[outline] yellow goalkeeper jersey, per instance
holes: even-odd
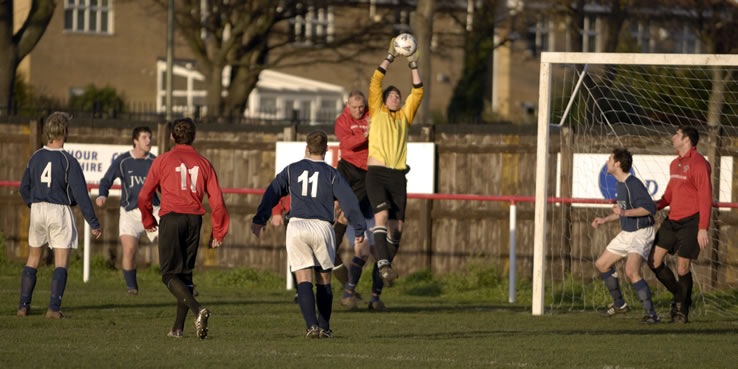
[[[413,86],[411,93],[406,99],[404,104],[398,111],[392,112],[383,102],[382,81],[385,74],[385,69],[379,68],[373,74],[370,85],[368,103],[370,115],[369,138],[369,157],[382,161],[386,167],[401,170],[406,170],[408,132],[423,97],[423,89],[422,84]]]

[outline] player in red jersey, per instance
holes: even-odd
[[[193,284],[192,275],[195,265],[202,222],[202,216],[205,212],[202,202],[205,193],[208,193],[209,204],[212,209],[212,239],[209,246],[216,248],[221,245],[229,227],[229,218],[215,170],[208,160],[195,151],[192,145],[195,138],[196,127],[193,120],[189,118],[175,120],[172,126],[172,136],[176,144],[172,150],[161,155],[154,160],[138,199],[139,208],[142,214],[142,221],[147,231],[152,232],[157,230],[157,222],[153,215],[152,196],[158,188],[161,192],[161,200],[159,232],[159,257],[163,283],[177,299],[177,313],[174,325],[168,336],[182,337],[187,310],[191,310],[195,316],[196,335],[203,340],[208,334],[207,322],[211,312],[197,302],[192,293]]]

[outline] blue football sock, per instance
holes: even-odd
[[[349,268],[349,279],[345,288],[353,293],[360,278],[363,268],[365,264],[365,261],[358,257],[354,256],[351,261]]]
[[[615,276],[616,270],[611,268],[611,269],[604,273],[602,273],[602,277],[614,301],[614,306],[621,307],[626,303],[622,297],[622,294],[619,288],[618,278]]]
[[[316,300],[317,304],[318,316],[319,327],[325,330],[331,329],[329,323],[332,311],[333,296],[330,284],[322,285],[324,284],[316,284]]]
[[[639,299],[640,300],[645,311],[652,315],[656,315],[651,296],[650,289],[648,285],[645,280],[641,279],[641,280],[633,284],[633,286]]]
[[[62,299],[66,285],[67,277],[67,270],[64,268],[56,268],[53,273],[51,285],[51,293],[49,305],[49,309],[53,311],[59,311],[61,305]]]
[[[31,303],[33,291],[35,287],[36,281],[37,269],[25,266],[22,272],[21,284],[20,291],[20,300],[19,304],[18,309],[24,308],[28,308]]]
[[[306,323],[306,327],[309,328],[314,325],[318,326],[318,321],[316,317],[316,301],[311,282],[302,282],[297,285],[298,299],[298,303],[302,314]]]
[[[123,273],[127,288],[130,289],[134,289],[138,290],[138,287],[136,275],[136,269],[128,270],[123,269]]]

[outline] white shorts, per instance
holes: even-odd
[[[621,231],[607,246],[607,251],[622,257],[627,257],[627,255],[633,253],[641,255],[644,260],[648,260],[649,254],[654,241],[655,233],[653,227],[646,227],[633,232]]]
[[[29,246],[37,248],[42,246],[48,242],[49,248],[59,248],[78,249],[78,235],[73,213],[70,206],[43,202],[31,204],[29,232],[28,238]]]
[[[374,217],[370,218],[366,218],[365,220],[367,227],[367,231],[365,231],[365,237],[369,242],[370,245],[374,245],[374,241],[372,229],[374,228],[375,224]],[[345,234],[350,245],[353,249],[355,240],[355,235],[353,227],[347,224],[347,226]]]
[[[315,266],[319,266],[324,270],[331,270],[334,266],[333,262],[335,255],[335,236],[332,225],[327,221],[311,219],[290,218],[286,232],[286,246],[290,269],[295,271]]]
[[[119,224],[119,236],[127,235],[132,236],[138,240],[145,231],[142,221],[142,216],[139,209],[135,208],[127,212],[124,207],[120,207]],[[155,232],[146,232],[149,239],[152,243],[158,234],[158,230]],[[159,222],[159,207],[154,207],[153,212],[155,217]]]

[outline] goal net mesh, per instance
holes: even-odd
[[[654,200],[661,198],[669,179],[669,163],[677,156],[670,139],[681,125],[694,126],[701,133],[697,149],[712,165],[713,201],[720,206],[712,208],[709,246],[702,251],[691,268],[695,281],[691,316],[715,314],[738,317],[738,210],[731,207],[738,201],[738,181],[734,181],[736,171],[734,158],[738,152],[738,66],[674,66],[553,64],[550,107],[551,127],[548,196],[579,199],[615,199],[615,179],[606,173],[606,160],[614,147],[626,147],[634,156],[632,173],[643,182]],[[546,267],[546,307],[550,310],[589,310],[602,308],[613,301],[593,264],[610,241],[620,230],[620,222],[611,222],[594,229],[591,225],[593,218],[611,215],[611,204],[557,202],[547,206]],[[644,262],[640,272],[650,285],[658,312],[668,317],[671,295]],[[634,310],[640,311],[640,303],[620,261],[616,266],[625,299]],[[656,214],[656,230],[668,213],[668,207]],[[676,273],[675,257],[666,256],[667,265]]]

